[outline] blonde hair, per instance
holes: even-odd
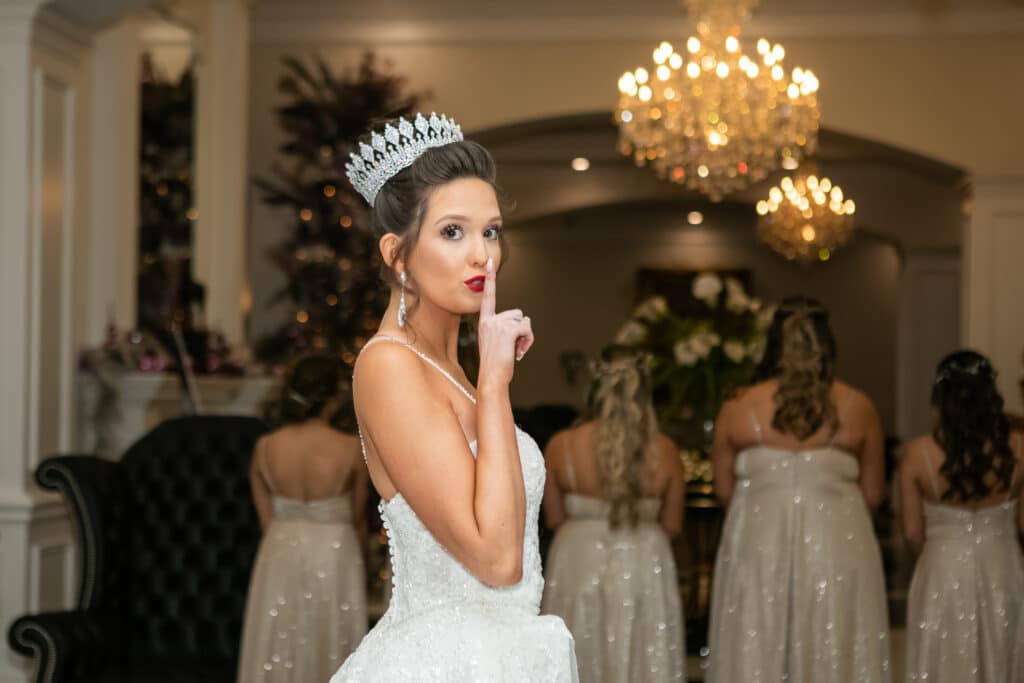
[[[771,425],[779,432],[793,435],[802,441],[817,432],[824,424],[828,424],[833,433],[838,429],[838,412],[831,398],[831,389],[834,378],[832,355],[825,350],[817,328],[823,324],[827,327],[827,312],[818,305],[802,305],[789,310],[781,327],[781,352],[778,362],[778,389],[774,398],[777,407]]]
[[[612,346],[602,354],[602,359],[591,363],[591,381],[588,393],[588,406],[592,417],[597,420],[596,449],[598,470],[602,491],[610,504],[609,520],[613,529],[625,522],[633,527],[637,522],[637,501],[641,496],[641,471],[648,446],[658,430],[651,393],[648,357],[635,351]]]

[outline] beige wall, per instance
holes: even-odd
[[[1015,174],[1024,170],[1024,136],[1012,134],[1024,119],[1024,88],[1019,87],[1024,56],[1024,42],[1019,35],[915,35],[795,37],[784,38],[788,63],[813,69],[822,83],[820,98],[825,126],[891,144],[987,175]],[[473,131],[541,117],[613,109],[617,96],[616,81],[624,70],[649,63],[655,40],[475,41],[471,33],[462,39],[432,43],[378,43],[373,46],[380,55],[393,61],[398,72],[408,76],[410,88],[432,90],[431,107],[456,115],[466,130]],[[254,169],[263,169],[279,137],[270,111],[278,99],[275,89],[281,55],[307,55],[317,51],[336,67],[355,63],[365,46],[339,38],[337,43],[285,42],[255,43],[252,56],[252,132]]]
[[[744,268],[752,270],[755,293],[769,301],[797,293],[818,297],[833,313],[833,323],[840,345],[839,371],[848,381],[866,391],[876,402],[888,430],[895,429],[895,371],[901,259],[895,247],[864,236],[825,267],[804,267],[792,264],[757,246],[748,220],[723,211],[721,218],[710,215],[699,229],[686,226],[679,211],[615,209],[575,216],[570,224],[563,220],[536,222],[507,231],[510,258],[500,277],[500,306],[523,308],[532,318],[538,341],[526,360],[518,367],[512,395],[517,404],[578,401],[580,390],[569,388],[562,379],[557,357],[563,351],[577,348],[592,356],[609,342],[633,308],[635,271],[642,267],[691,270]]]

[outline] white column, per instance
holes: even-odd
[[[31,482],[31,472],[45,449],[65,447],[69,441],[70,374],[72,369],[74,275],[75,209],[83,201],[76,173],[83,150],[78,113],[83,79],[74,64],[86,57],[79,37],[55,20],[41,30],[37,15],[42,0],[0,0],[0,285],[0,433],[4,446],[0,457],[0,629],[4,634],[12,621],[23,613],[68,607],[72,600],[75,554],[64,507],[56,496],[40,494]],[[0,654],[0,683],[26,683],[32,676],[32,664],[5,646]]]
[[[0,500],[6,501],[24,497],[27,481],[24,454],[28,452],[29,356],[28,340],[29,290],[31,257],[30,220],[31,131],[30,110],[33,92],[31,74],[31,37],[33,18],[42,0],[1,0],[0,5],[0,147],[0,293],[0,403],[0,432],[3,436],[4,451],[0,461]]]
[[[104,339],[106,322],[114,322],[120,330],[133,329],[136,323],[139,205],[138,181],[140,122],[140,78],[141,62],[138,20],[128,18],[94,36],[91,74],[92,94],[92,109],[90,139],[94,151],[90,159],[90,191],[91,203],[89,257],[89,307],[84,333],[89,344],[97,344]]]
[[[246,284],[248,160],[247,156],[249,108],[249,8],[247,0],[209,0],[198,7],[200,58],[198,78],[196,157],[196,191],[198,218],[194,235],[194,275],[206,288],[206,324],[221,329],[231,344],[244,341],[244,316],[241,303]]]
[[[962,303],[963,309],[962,339],[965,345],[988,355],[999,372],[999,387],[1006,401],[1007,410],[1019,414],[1024,413],[1020,382],[1024,374],[1024,176],[975,180],[972,216],[964,234]]]

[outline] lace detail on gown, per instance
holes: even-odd
[[[391,555],[393,589],[388,611],[334,676],[330,683],[402,681],[508,681],[569,683],[577,681],[572,636],[558,617],[538,616],[543,584],[538,537],[539,508],[545,480],[544,458],[533,439],[517,427],[516,432],[527,503],[523,550],[523,572],[521,582],[509,587],[493,587],[481,582],[438,543],[400,493],[379,505]],[[404,345],[442,373],[472,401],[472,394],[429,358],[397,339],[378,337],[373,340],[390,341]],[[471,452],[476,456],[476,442],[470,443]]]

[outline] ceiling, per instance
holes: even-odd
[[[525,225],[552,217],[608,207],[642,204],[678,207],[680,211],[713,209],[707,199],[680,186],[659,179],[650,169],[639,168],[617,152],[617,131],[610,111],[528,122],[474,133],[470,136],[489,148],[498,162],[500,185],[517,207],[511,219]],[[967,180],[963,170],[894,147],[825,129],[820,133],[818,161],[822,172],[842,187],[857,203],[859,228],[908,248],[956,249],[961,239],[962,209]],[[729,197],[720,207],[741,206],[752,213],[754,205],[781,176]],[[590,159],[590,170],[580,174],[570,169],[570,161],[579,155]]]
[[[101,29],[115,22],[122,17],[132,12],[155,4],[155,0],[52,0],[43,7],[53,11],[75,24],[90,32]]]
[[[481,20],[567,18],[605,19],[618,17],[634,19],[663,19],[678,16],[682,22],[682,10],[678,0],[578,0],[518,0],[514,2],[481,2],[477,0],[377,0],[373,3],[362,0],[253,0],[254,11],[286,12],[291,16],[316,16],[328,19],[343,17],[350,20],[413,21]],[[763,0],[754,13],[754,19],[768,21],[799,17],[835,18],[857,16],[919,15],[924,18],[954,14],[980,16],[1024,12],[1024,0],[828,0]],[[159,4],[172,6],[177,3],[154,0],[51,0],[46,6],[89,32],[102,29],[126,14],[142,8]]]
[[[518,0],[514,2],[481,2],[475,0],[380,0],[370,3],[360,0],[336,0],[326,3],[315,0],[257,0],[257,6],[286,6],[297,10],[315,8],[326,15],[345,15],[355,19],[486,19],[554,17],[663,17],[681,14],[681,6],[678,0],[632,0],[628,3],[621,0]],[[985,13],[1024,8],[1024,0],[828,0],[763,0],[754,12],[754,16],[764,18],[816,15],[823,16],[908,13],[937,14],[949,12]]]

